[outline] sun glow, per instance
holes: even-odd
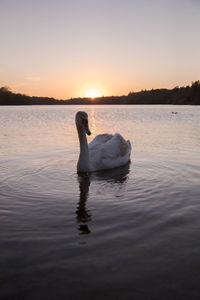
[[[85,97],[90,98],[95,98],[103,96],[102,95],[100,91],[101,90],[99,90],[96,88],[92,88],[88,89],[85,93]]]

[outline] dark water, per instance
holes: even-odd
[[[25,107],[0,107],[0,114],[0,264],[0,299],[157,299],[200,299],[200,112],[200,107],[180,106],[72,106],[41,106]],[[74,124],[74,116],[77,110],[84,110],[88,112],[90,126],[93,133],[90,140],[97,134],[118,132],[131,141],[133,149],[130,164],[122,168],[80,177],[76,173],[76,166],[79,150],[76,130]]]

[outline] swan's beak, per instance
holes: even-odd
[[[86,130],[85,130],[87,135],[91,135],[91,133],[89,129],[90,128],[86,128]]]

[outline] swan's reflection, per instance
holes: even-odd
[[[90,182],[90,178],[88,174],[86,173],[87,174],[82,174],[78,176],[79,186],[80,193],[80,197],[77,208],[76,215],[77,222],[80,224],[79,227],[79,229],[81,234],[86,234],[90,233],[90,231],[87,224],[90,220],[91,222],[91,215],[89,211],[89,210],[86,209],[86,202],[88,197]]]
[[[87,204],[87,200],[89,196],[89,188],[92,181],[102,181],[106,182],[110,184],[114,184],[121,185],[125,184],[128,178],[130,163],[129,163],[125,165],[125,166],[109,170],[96,172],[90,174],[88,173],[79,174],[78,177],[80,196],[76,212],[76,219],[79,226],[78,228],[80,232],[80,234],[89,234],[90,230],[88,224],[92,219],[92,216],[86,205]]]

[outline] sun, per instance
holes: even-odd
[[[90,98],[95,98],[103,96],[102,95],[99,89],[95,88],[92,88],[88,89],[85,93],[85,97]]]

